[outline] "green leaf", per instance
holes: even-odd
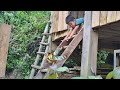
[[[50,75],[49,74],[48,79],[58,79],[58,74],[56,73],[54,73]]]
[[[88,76],[88,79],[101,79],[103,78],[99,75],[97,76]]]
[[[85,77],[73,77],[70,79],[88,79]]]
[[[113,71],[112,71],[108,73],[106,77],[106,79],[112,79],[113,75]]]
[[[69,69],[66,67],[60,67],[56,69],[56,72],[69,72]]]

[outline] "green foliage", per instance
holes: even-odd
[[[106,77],[106,79],[112,79],[113,77],[113,71],[112,71],[108,73]]]
[[[8,55],[7,68],[7,72],[10,72],[16,69],[20,72],[22,72],[23,77],[27,77],[30,73],[31,65],[34,61],[36,56],[36,52],[38,48],[41,35],[42,31],[43,32],[46,22],[49,21],[50,12],[48,11],[1,11],[0,14],[0,23],[4,23],[9,24],[13,27],[12,28],[10,40]]]
[[[108,55],[110,53],[104,50],[100,50],[99,52],[98,50],[97,57],[97,66],[98,68],[102,66],[101,65],[105,63]]]
[[[120,67],[116,67],[113,71],[113,79],[120,79]]]
[[[103,78],[99,75],[95,76],[82,77],[81,76],[79,77],[73,77],[70,79],[101,79]]]
[[[120,79],[120,67],[116,67],[115,69],[107,74],[106,79],[113,79],[111,78],[116,79]]]
[[[64,66],[65,67],[60,67],[56,69],[56,72],[60,73],[63,72],[69,72],[69,69],[68,68]]]
[[[64,66],[66,66],[70,68],[70,67],[79,66],[77,64],[73,59],[70,58],[65,62]]]
[[[58,74],[56,73],[54,73],[50,75],[49,74],[48,79],[58,79]]]

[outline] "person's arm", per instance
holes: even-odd
[[[72,33],[72,29],[71,28],[66,37],[67,39],[71,34]]]
[[[79,25],[77,25],[72,31],[68,38],[69,39],[73,38],[72,37],[75,33],[75,31],[76,33],[79,27]]]
[[[62,41],[64,40],[68,40],[66,39],[71,35],[72,31],[72,28],[70,28],[70,30],[67,35]]]

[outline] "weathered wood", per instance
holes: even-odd
[[[91,37],[91,46],[90,50],[91,54],[90,52],[91,56],[90,54],[91,60],[91,67],[93,71],[93,72],[96,76],[97,64],[97,56],[98,42],[98,32],[94,32],[92,29],[91,34],[92,32]]]
[[[74,17],[75,18],[77,18],[78,14],[77,11],[71,11],[70,15]]]
[[[51,35],[53,33],[42,33],[42,35]]]
[[[84,20],[85,18],[84,22],[84,26],[83,41],[82,53],[81,68],[81,76],[88,77],[86,76],[93,75],[92,71],[91,70],[91,38],[92,28],[91,30],[92,26],[92,11],[85,11],[85,15]]]
[[[37,52],[37,54],[43,54],[44,55],[48,53],[43,52]]]
[[[100,12],[98,11],[93,11],[92,14],[92,26],[93,28],[97,26],[99,26],[99,24]]]
[[[42,72],[47,72],[49,70],[47,69],[43,69],[39,66],[31,65],[32,68],[38,69]]]
[[[83,28],[81,28],[81,29],[76,36],[77,37],[74,37],[72,41],[71,41],[69,45],[64,51],[62,54],[62,56],[66,56],[67,57],[63,60],[59,62],[58,62],[57,66],[59,67],[62,66],[72,53],[77,46],[79,44],[83,37]]]
[[[110,23],[116,21],[116,11],[108,11],[107,19],[107,23]]]
[[[59,11],[54,11],[53,14],[53,18],[52,16],[53,20],[53,24],[52,22],[53,26],[52,33],[55,32],[59,31],[58,30],[58,23],[59,15]]]
[[[117,11],[116,14],[116,21],[119,20],[120,20],[120,11]]]
[[[64,27],[64,19],[63,21],[64,17],[64,12],[63,11],[59,11],[59,15],[58,24],[58,31],[62,31]]]
[[[84,16],[84,11],[78,11],[78,18],[83,18]]]
[[[53,51],[57,48],[57,44],[54,42],[52,42],[51,46],[51,50],[53,50]]]
[[[81,67],[79,66],[73,68],[69,68],[69,70],[81,70]]]
[[[100,11],[100,25],[103,25],[107,23],[107,15],[108,11]]]
[[[120,66],[119,63],[119,58],[120,57],[116,56],[116,65],[117,67]]]
[[[49,45],[49,43],[46,43],[40,42],[40,44],[45,45]]]
[[[5,77],[6,66],[7,60],[8,49],[9,45],[9,41],[11,30],[11,26],[6,24],[1,24],[0,27],[0,77]]]
[[[33,68],[32,67],[31,73],[29,77],[29,79],[32,79],[33,78],[35,73],[35,69]],[[37,54],[34,64],[35,65],[37,65],[39,62],[40,54]],[[45,28],[44,33],[48,33],[49,24],[51,23],[47,23],[47,24]],[[38,51],[39,52],[43,51],[42,50],[43,45],[40,45]],[[41,42],[44,42],[45,41],[45,37],[47,36],[43,36]]]
[[[64,31],[57,32],[53,34],[52,35],[52,41],[54,41],[60,38],[61,38],[65,37],[68,33],[68,30],[64,30]]]
[[[66,17],[67,17],[69,12],[67,11],[63,11],[64,13],[63,23],[64,25],[63,30],[67,30],[68,27],[65,21]]]

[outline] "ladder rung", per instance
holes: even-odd
[[[35,65],[31,65],[31,67],[37,69],[42,69],[40,67]]]
[[[32,68],[38,69],[42,72],[47,72],[49,70],[47,69],[43,69],[39,67],[41,66],[31,65]]]
[[[44,54],[44,55],[48,53],[42,52],[37,52],[37,54]]]
[[[49,45],[49,43],[46,43],[40,42],[40,44],[45,45]]]
[[[51,33],[42,33],[42,35],[51,35]]]

